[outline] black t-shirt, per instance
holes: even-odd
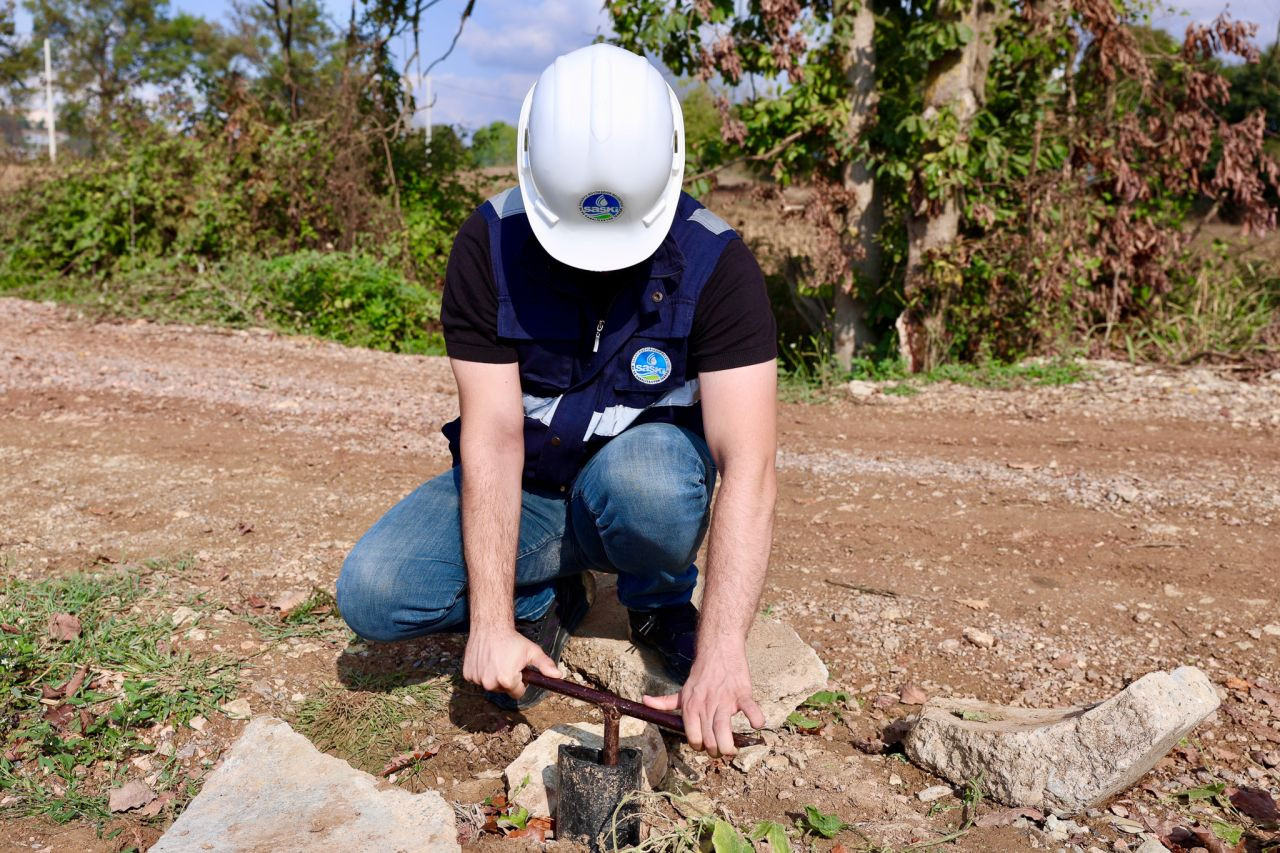
[[[688,375],[757,364],[777,358],[776,328],[762,271],[743,241],[735,238],[724,249],[699,298],[690,335]],[[464,223],[455,240],[447,266],[441,314],[447,354],[459,360],[490,363],[510,363],[518,361],[515,347],[497,338],[498,297],[491,261],[488,224],[478,210]],[[601,277],[599,305],[593,306],[599,314],[621,282],[618,274],[582,273]]]

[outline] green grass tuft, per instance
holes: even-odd
[[[194,658],[189,652],[170,648],[171,622],[143,605],[161,591],[145,581],[150,572],[128,567],[115,571],[36,580],[8,580],[0,589],[0,790],[18,798],[5,809],[8,813],[42,814],[62,823],[79,817],[104,820],[107,789],[126,777],[129,758],[154,751],[142,731],[162,723],[182,724],[199,714],[207,714],[235,694],[236,668],[233,658]],[[64,641],[49,631],[52,618],[65,613],[79,620],[80,634]],[[176,776],[162,776],[160,785],[180,783]],[[77,678],[80,685],[65,696]]]

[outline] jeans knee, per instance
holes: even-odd
[[[344,562],[336,584],[336,603],[340,614],[354,633],[366,640],[389,642],[446,630],[456,621],[465,586],[453,578],[454,566],[436,565],[435,570],[414,571],[410,582],[400,565],[383,555],[371,553],[357,545]]]
[[[335,586],[335,597],[337,609],[351,630],[363,639],[384,642],[396,639],[398,633],[388,619],[393,603],[388,585],[380,575],[372,561],[367,560],[358,546],[348,556],[344,562]]]

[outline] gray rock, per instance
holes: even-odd
[[[508,765],[503,774],[507,787],[509,800],[525,808],[534,816],[554,816],[558,798],[559,783],[557,766],[559,745],[576,744],[599,749],[603,746],[602,724],[582,722],[553,726],[527,745],[518,757]],[[660,732],[655,726],[630,717],[623,717],[620,726],[620,746],[640,749],[642,756],[642,779],[647,790],[665,777],[668,766],[667,752]]]
[[[1168,853],[1167,848],[1160,842],[1153,838],[1147,838],[1133,853]]]
[[[987,794],[1008,805],[1051,809],[1064,814],[1077,813],[1130,787],[1181,739],[1218,708],[1219,699],[1209,679],[1197,668],[1183,667],[1170,672],[1149,673],[1101,704],[1042,710],[1015,708],[967,700],[930,699],[903,743],[912,762],[957,785],[981,775]]]
[[[765,744],[742,747],[732,761],[732,766],[745,773],[749,773],[765,758],[770,754],[771,747]]]
[[[287,853],[322,850],[363,851],[459,851],[453,808],[436,792],[413,794],[355,769],[342,760],[317,751],[307,739],[293,731],[285,721],[270,717],[259,717],[251,721],[204,784],[203,789],[152,848],[153,853],[205,853]]]
[[[616,577],[609,575],[598,575],[596,603],[563,652],[561,662],[564,667],[591,682],[625,697],[638,700],[642,694],[661,695],[678,692],[679,687],[666,676],[655,653],[637,648],[630,642],[627,612],[616,599]],[[779,621],[757,616],[747,642],[747,655],[752,677],[754,695],[766,719],[766,728],[779,729],[788,715],[812,694],[826,686],[829,672],[818,656],[790,627]],[[735,731],[749,731],[751,726],[740,713],[734,720]]]
[[[937,785],[929,787],[918,792],[915,796],[922,802],[933,802],[953,795],[953,790],[951,786],[947,785]]]

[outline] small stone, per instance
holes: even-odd
[[[521,722],[515,725],[511,730],[511,738],[517,743],[523,745],[528,743],[532,737],[532,728],[526,723]]]
[[[220,709],[229,719],[249,719],[252,714],[250,704],[247,698],[240,698],[222,705]]]
[[[1262,626],[1262,630],[1266,635],[1280,637],[1280,624],[1273,623]]]
[[[973,645],[980,648],[989,649],[995,645],[996,641],[993,635],[985,631],[975,628],[964,628],[963,635],[964,639]]]
[[[866,398],[878,393],[879,389],[875,383],[862,380],[852,380],[845,384],[845,389],[848,394],[855,398]]]
[[[953,653],[959,650],[961,645],[960,640],[953,638],[949,638],[942,641],[938,644],[939,650],[948,653]]]
[[[205,850],[262,850],[285,851],[322,850],[412,850],[427,853],[459,853],[453,808],[436,792],[411,793],[351,767],[346,761],[322,753],[280,719],[261,717],[251,721],[204,782],[201,791],[151,849],[152,853],[182,853]]]
[[[793,799],[794,796],[793,793],[785,790],[781,790],[777,795],[777,799],[781,801],[785,801]]]
[[[1153,617],[1150,611],[1140,610],[1134,614],[1133,620],[1138,623],[1145,623],[1150,621]]]
[[[891,786],[897,787],[903,785],[903,780],[898,774],[894,773],[890,775],[888,781]]]
[[[765,769],[776,772],[790,768],[790,763],[785,756],[779,755],[770,755],[764,761],[764,765]]]
[[[749,773],[763,760],[769,755],[771,749],[767,744],[742,747],[733,758],[731,763],[733,767],[745,773]]]
[[[1169,853],[1164,844],[1154,838],[1146,838],[1132,853]]]
[[[197,616],[197,612],[188,606],[179,606],[173,612],[170,617],[173,627],[176,628],[195,620]]]
[[[933,802],[951,796],[954,790],[948,785],[937,785],[923,789],[916,794],[917,799],[923,802]]]
[[[207,719],[198,715],[193,717],[189,720],[188,725],[194,730],[202,733],[207,724]]]
[[[1111,492],[1115,497],[1128,503],[1134,503],[1139,499],[1140,493],[1138,489],[1130,484],[1122,484],[1115,487]]]
[[[807,783],[803,778],[799,777],[795,777],[793,780],[793,786],[797,788],[805,787]]]

